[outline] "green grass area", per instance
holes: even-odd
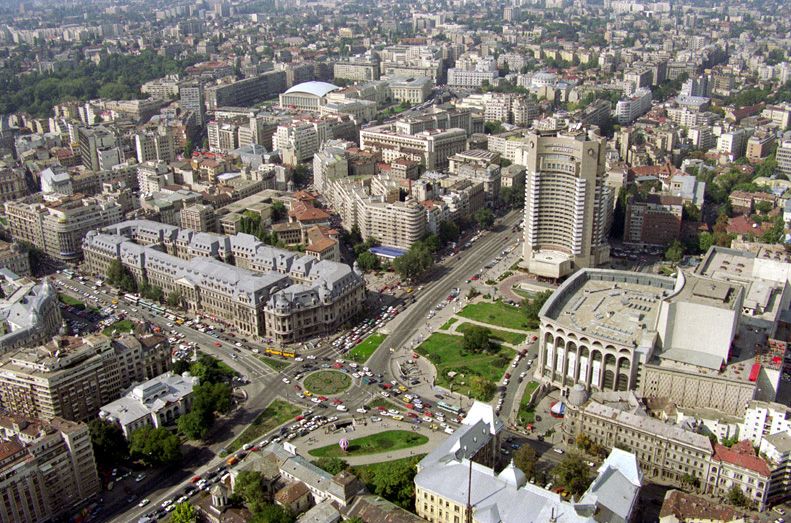
[[[242,447],[244,444],[255,441],[274,429],[299,415],[301,411],[300,407],[281,400],[275,400],[265,409],[261,413],[226,449],[230,452],[234,452]]]
[[[520,405],[518,415],[518,420],[520,424],[535,423],[535,413],[534,409],[530,404],[530,400],[534,392],[539,386],[538,382],[534,381],[531,381],[526,384],[524,394],[520,401]]]
[[[390,452],[422,445],[429,441],[428,437],[411,431],[393,430],[349,440],[349,448],[344,452],[337,443],[309,451],[310,455],[316,457],[349,457],[375,454],[383,452]]]
[[[84,308],[85,306],[83,302],[69,295],[65,294],[59,294],[58,297],[61,302],[67,305],[79,308]]]
[[[489,401],[496,391],[496,384],[504,373],[515,353],[511,348],[500,347],[497,353],[468,353],[463,350],[463,337],[439,333],[434,333],[420,345],[416,348],[416,352],[426,357],[433,363],[437,370],[437,385],[449,389],[452,383],[447,373],[452,371],[458,373],[453,380],[453,390],[468,396],[485,401]]]
[[[275,370],[279,371],[285,369],[291,365],[292,361],[280,360],[263,356],[259,356],[259,359],[267,365]]]
[[[529,330],[529,323],[525,314],[520,308],[497,301],[498,302],[481,302],[468,305],[457,314],[466,318],[500,327]]]
[[[521,334],[494,329],[490,329],[491,333],[490,339],[508,343],[513,345],[517,345],[525,341],[527,336],[525,334]],[[463,333],[473,326],[473,324],[467,323],[463,323],[456,328],[456,332],[460,332]]]
[[[342,372],[331,370],[323,370],[312,373],[304,379],[303,384],[305,389],[315,394],[328,395],[340,394],[351,386],[351,377]]]
[[[458,321],[458,319],[454,317],[453,317],[446,321],[440,328],[440,330],[449,330],[452,325]]]
[[[110,325],[103,330],[103,334],[110,336],[115,332],[119,333],[130,332],[134,331],[134,324],[131,320],[125,319],[116,322]]]
[[[346,356],[353,361],[360,363],[365,363],[371,356],[386,338],[386,335],[379,333],[375,333],[369,336],[358,345],[353,348]]]

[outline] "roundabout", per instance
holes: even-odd
[[[339,371],[331,370],[321,370],[310,374],[304,378],[303,383],[304,389],[314,394],[329,396],[330,395],[336,395],[346,391],[351,387],[352,379],[348,374]]]

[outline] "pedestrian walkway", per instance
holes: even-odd
[[[434,430],[429,428],[429,423],[415,425],[386,418],[379,422],[374,423],[370,421],[370,415],[377,415],[372,412],[365,416],[357,416],[355,425],[347,430],[341,429],[328,433],[324,433],[324,428],[320,428],[310,434],[292,441],[296,447],[298,453],[309,459],[316,459],[309,454],[309,450],[331,445],[337,445],[341,439],[345,438],[351,440],[378,433],[393,430],[413,430],[429,438],[428,443],[415,447],[360,456],[341,457],[351,465],[360,465],[388,461],[428,453],[446,439],[448,435],[442,429]]]
[[[450,332],[455,333],[457,327],[462,323],[469,323],[471,324],[489,328],[495,330],[512,333],[529,335],[531,331],[527,330],[518,329],[503,327],[484,322],[478,320],[474,320],[458,315],[452,316],[458,320],[450,326],[449,330],[436,332]]]

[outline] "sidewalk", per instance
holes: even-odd
[[[358,424],[352,427],[325,434],[323,426],[312,433],[292,441],[296,447],[299,454],[310,460],[317,459],[308,454],[311,449],[319,448],[329,445],[337,445],[342,438],[351,440],[386,431],[395,430],[414,431],[429,438],[428,442],[420,446],[389,452],[388,451],[360,456],[341,457],[351,465],[361,465],[405,458],[415,455],[428,453],[446,439],[448,435],[441,430],[433,431],[428,427],[428,423],[417,425],[397,421],[384,417],[381,422],[373,423],[369,421],[372,411],[364,416],[358,415],[357,420],[362,416],[368,425]]]

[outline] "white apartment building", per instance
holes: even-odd
[[[174,136],[169,127],[161,126],[155,129],[139,132],[135,134],[135,147],[138,164],[149,161],[161,161],[169,163],[175,161],[176,157],[176,152]]]
[[[779,171],[787,176],[791,176],[791,133],[786,133],[783,138],[776,151],[777,168]]]
[[[746,149],[747,141],[750,135],[747,130],[743,128],[739,128],[729,132],[722,133],[717,140],[717,151],[721,154],[725,155],[732,161],[740,157],[744,156]]]
[[[619,124],[624,125],[629,124],[650,110],[651,106],[652,94],[649,88],[644,87],[637,90],[631,95],[624,99],[618,101],[616,105],[615,114]]]
[[[448,69],[447,73],[448,77],[447,85],[453,87],[479,87],[487,83],[491,85],[495,84],[499,75],[494,58],[488,57],[483,57],[468,54],[459,58],[456,63],[456,67]]]
[[[766,402],[754,400],[750,402],[745,413],[744,420],[739,426],[739,436],[743,439],[748,439],[752,441],[754,445],[759,446],[764,438],[770,435],[783,432],[791,434],[791,410],[788,406],[772,402]]]
[[[309,160],[319,149],[322,143],[329,138],[328,134],[329,128],[328,122],[319,120],[317,121],[294,121],[283,125],[279,125],[273,137],[273,148],[279,150],[292,149],[298,162]]]
[[[140,164],[137,169],[137,176],[140,195],[151,194],[161,191],[163,187],[174,183],[173,173],[167,164],[162,161],[148,161]]]

